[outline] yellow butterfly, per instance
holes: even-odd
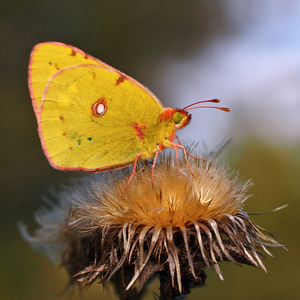
[[[218,99],[197,102],[182,109],[174,108],[165,108],[153,93],[137,81],[77,48],[58,42],[48,42],[36,45],[31,54],[29,68],[29,88],[33,106],[38,122],[38,130],[44,152],[50,163],[53,167],[64,171],[73,170],[77,171],[98,172],[134,165],[130,181],[134,173],[137,162],[154,157],[153,170],[159,152],[166,148],[174,148],[177,155],[177,149],[182,148],[186,157],[186,151],[182,145],[173,142],[177,130],[189,124],[191,117],[187,110],[197,108],[193,105],[204,102],[219,102]],[[219,107],[214,107],[226,111],[230,109]]]

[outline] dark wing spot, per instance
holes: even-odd
[[[48,62],[49,65],[52,65],[52,62]]]
[[[69,130],[68,132],[69,138],[73,140],[78,138],[78,133],[77,132],[73,130]]]
[[[132,125],[136,131],[136,133],[139,139],[142,140],[144,139],[143,132],[144,129],[146,129],[146,126],[145,125],[141,125],[141,126],[137,124],[132,124]]]
[[[67,136],[67,133],[65,132],[64,131],[63,136]]]
[[[73,48],[72,51],[70,55],[72,56],[76,56],[77,53]]]
[[[115,85],[117,86],[118,85],[122,83],[122,81],[123,83],[126,78],[124,75],[120,75],[120,76],[117,80]]]
[[[80,145],[81,145],[81,139],[79,139],[78,141],[77,139],[77,144]]]
[[[92,137],[88,137],[87,140],[91,141],[92,139]]]
[[[55,67],[57,70],[61,70],[60,69],[57,63],[55,63]]]
[[[64,116],[60,115],[59,120],[60,118],[63,122],[65,120]]]

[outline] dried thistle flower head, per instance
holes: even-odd
[[[179,162],[179,169],[172,156],[162,156],[160,163],[156,166],[154,174],[154,188],[151,183],[152,170],[148,164],[140,168],[125,191],[121,200],[120,194],[130,175],[128,170],[123,171],[123,176],[119,177],[118,173],[110,173],[110,179],[101,180],[102,176],[85,183],[86,190],[68,195],[70,208],[63,207],[62,212],[56,215],[65,216],[64,222],[59,222],[55,228],[52,224],[56,222],[53,212],[50,217],[38,217],[42,227],[33,238],[26,236],[36,245],[51,245],[47,248],[60,246],[61,264],[67,268],[72,278],[89,285],[99,278],[103,283],[113,279],[119,291],[126,289],[127,293],[132,293],[132,299],[137,294],[154,274],[160,274],[162,299],[171,299],[177,295],[189,293],[192,286],[205,284],[206,275],[203,268],[213,266],[222,281],[223,279],[218,262],[230,261],[237,265],[248,264],[267,271],[261,259],[264,258],[263,251],[272,256],[267,247],[283,247],[261,228],[253,223],[243,208],[243,204],[248,197],[247,192],[250,182],[244,182],[226,166],[217,167],[216,160],[207,157],[206,162],[190,159],[190,167],[196,177],[192,177],[183,158]],[[135,290],[134,285],[139,278],[139,288]],[[49,232],[52,227],[52,236]]]

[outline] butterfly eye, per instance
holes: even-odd
[[[180,112],[176,112],[176,114],[175,112],[173,117],[175,124],[178,124],[182,121],[183,117],[181,113]]]

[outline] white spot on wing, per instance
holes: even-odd
[[[99,104],[97,107],[97,112],[100,116],[101,115],[105,112],[105,106],[103,104]]]

